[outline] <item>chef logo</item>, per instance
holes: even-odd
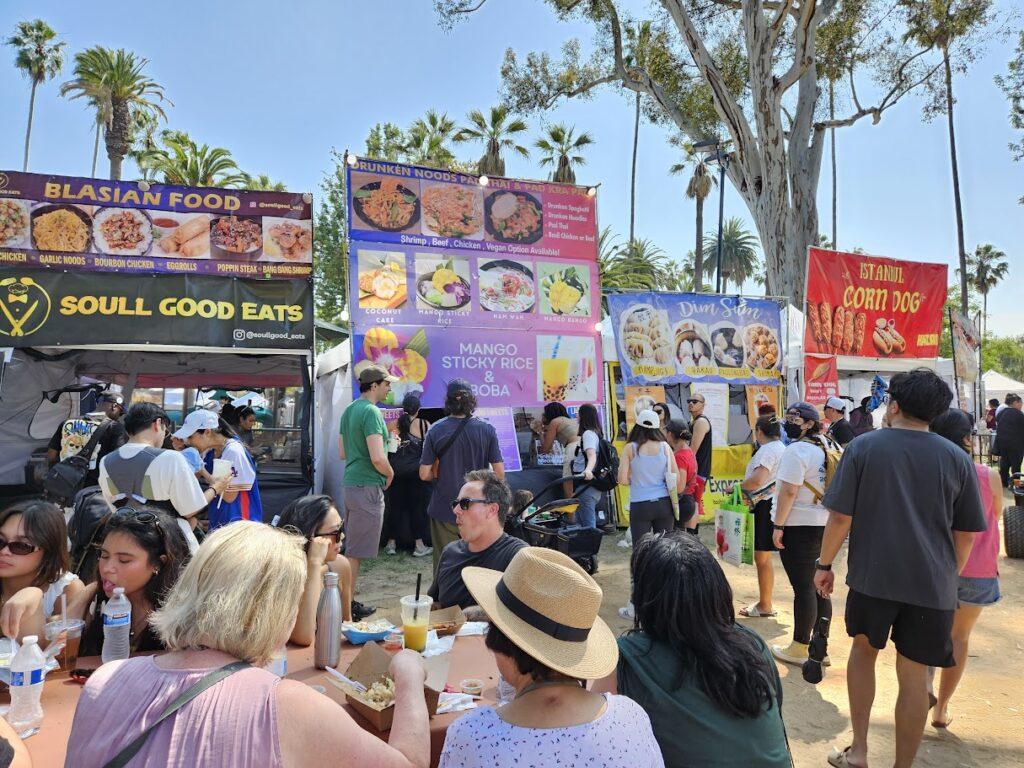
[[[4,173],[0,173],[0,190],[6,189],[9,183],[9,177]]]
[[[47,292],[30,277],[13,278],[0,279],[0,336],[21,337],[34,333],[46,322],[51,310],[51,301]]]

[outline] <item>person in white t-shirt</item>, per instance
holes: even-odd
[[[582,475],[586,483],[593,481],[600,447],[600,441],[603,435],[596,407],[590,404],[580,406],[578,417],[580,438],[579,447],[574,453],[571,465],[572,474],[577,476]],[[588,485],[578,494],[579,504],[576,513],[576,519],[582,527],[597,528],[596,507],[601,500],[602,492],[598,489]]]
[[[789,647],[772,645],[772,654],[783,662],[800,665],[808,659],[808,648],[813,627],[819,616],[831,617],[832,609],[830,600],[821,596],[814,588],[814,576],[821,549],[823,532],[828,519],[828,512],[820,502],[825,489],[825,453],[821,440],[821,417],[816,408],[805,401],[787,407],[784,429],[791,441],[782,454],[776,474],[776,488],[772,514],[774,529],[773,540],[794,592],[794,622],[793,641]]]
[[[151,403],[137,403],[130,408],[124,420],[129,442],[104,458],[100,465],[99,483],[102,494],[112,509],[125,504],[146,502],[152,506],[158,506],[176,517],[193,554],[198,547],[198,541],[193,531],[198,513],[205,509],[210,502],[226,490],[230,482],[230,477],[218,478],[204,493],[195,475],[182,454],[176,451],[162,449],[171,422],[164,410]]]
[[[754,559],[758,577],[759,597],[757,602],[740,610],[740,615],[751,618],[776,616],[773,605],[774,571],[773,554],[776,550],[773,540],[773,525],[771,516],[777,471],[786,447],[781,438],[782,432],[781,422],[775,414],[760,416],[755,424],[754,435],[758,447],[748,464],[740,486],[751,506],[754,519]]]

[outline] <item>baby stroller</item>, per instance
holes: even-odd
[[[597,573],[597,554],[600,548],[603,535],[601,530],[582,526],[571,521],[579,505],[578,494],[588,486],[582,475],[570,477],[557,478],[543,488],[532,500],[533,511],[527,512],[531,507],[514,509],[505,526],[506,532],[524,541],[529,545],[557,550],[570,557],[589,574]],[[543,504],[537,503],[565,481],[570,480],[581,482],[570,498],[555,498]]]

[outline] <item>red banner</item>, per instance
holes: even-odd
[[[822,409],[828,398],[832,396],[838,396],[838,370],[836,357],[832,355],[823,355],[805,354],[804,371],[805,380],[804,395],[805,401]]]
[[[947,266],[943,264],[921,263],[810,248],[809,253],[806,292],[805,352],[859,357],[912,358],[933,358],[937,356],[943,320],[942,310],[947,294]]]

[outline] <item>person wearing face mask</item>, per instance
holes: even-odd
[[[801,665],[807,660],[812,629],[819,616],[831,617],[832,609],[831,602],[816,591],[814,586],[815,564],[820,554],[824,529],[828,519],[828,513],[813,489],[824,491],[826,476],[826,458],[821,430],[821,418],[815,406],[805,402],[799,402],[787,407],[784,429],[791,442],[781,455],[776,475],[776,486],[772,512],[774,546],[779,550],[781,560],[794,593],[794,623],[792,643],[787,647],[772,645],[772,654],[785,663]]]

